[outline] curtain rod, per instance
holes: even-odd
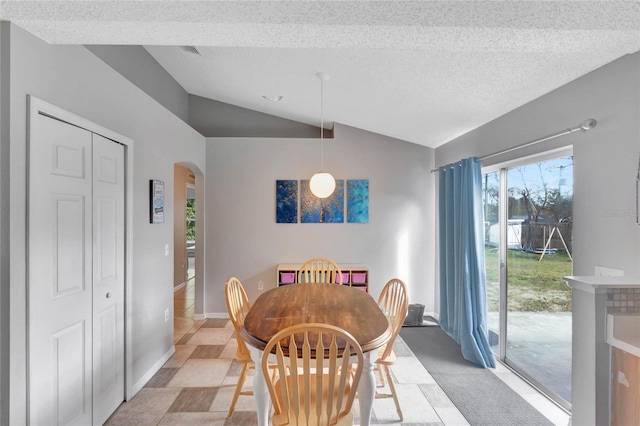
[[[594,119],[588,119],[584,121],[578,126],[561,131],[548,136],[543,137],[511,148],[481,157],[480,156],[480,160],[483,160],[497,156],[517,150],[539,143],[552,139],[565,135],[578,131],[582,131],[583,133],[597,126],[597,121]],[[431,174],[436,172],[440,169],[432,169]]]

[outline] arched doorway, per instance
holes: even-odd
[[[204,253],[204,228],[203,223],[204,195],[203,183],[204,176],[197,166],[189,162],[174,163],[174,318],[196,320],[204,318],[203,299]]]

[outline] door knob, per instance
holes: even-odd
[[[112,293],[111,292],[107,292],[109,293],[106,293],[106,298],[110,298],[112,297]]]

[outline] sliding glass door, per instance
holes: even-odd
[[[566,408],[570,408],[571,396],[571,290],[561,277],[572,274],[572,236],[573,158],[570,151],[509,164],[498,170],[489,170],[483,175],[485,215],[485,233],[490,342],[502,361]]]

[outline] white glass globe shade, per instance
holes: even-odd
[[[309,184],[311,192],[318,198],[327,198],[334,192],[336,184],[334,177],[330,173],[322,172],[321,173],[317,173],[312,176]]]

